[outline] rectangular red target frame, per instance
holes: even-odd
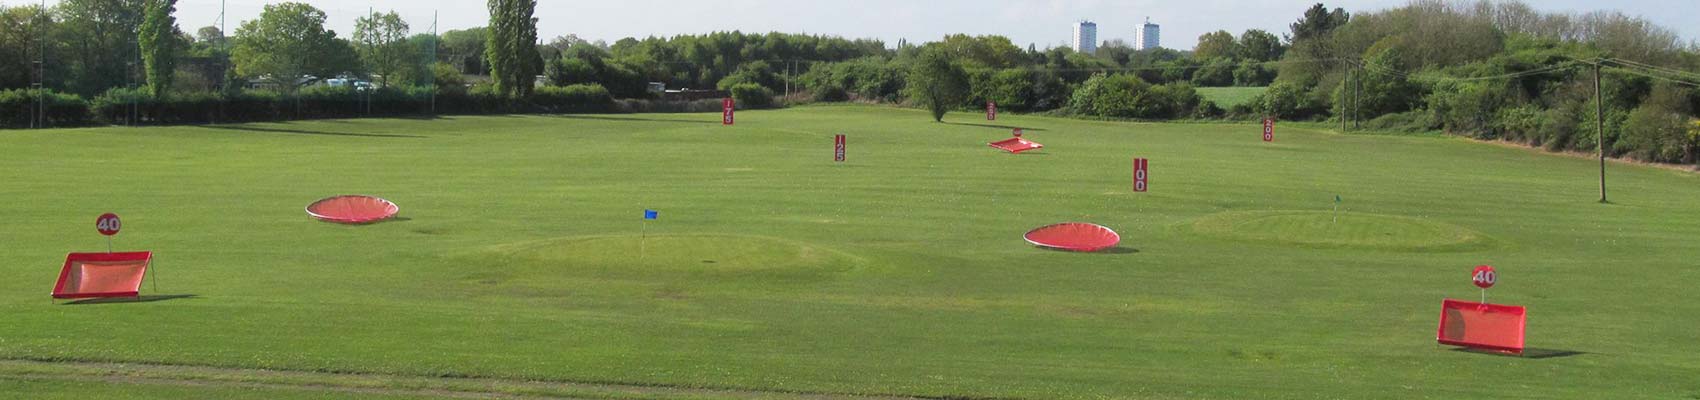
[[[735,101],[732,97],[723,98],[723,125],[734,125]]]
[[[151,260],[151,252],[129,252],[125,253],[74,253],[68,254],[52,293],[52,297],[62,299],[117,297],[136,297]]]
[[[1524,351],[1526,316],[1526,307],[1518,306],[1479,303],[1450,299],[1444,299],[1436,340],[1441,344],[1518,354]]]
[[[846,139],[845,135],[840,134],[835,136],[835,153],[834,160],[837,162],[844,162],[846,158]]]
[[[1148,160],[1144,158],[1133,158],[1133,188],[1135,192],[1146,192],[1148,188]]]

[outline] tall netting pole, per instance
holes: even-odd
[[[46,46],[50,19],[48,15],[45,0],[42,0],[39,5],[36,21],[36,41],[37,53],[34,62],[33,81],[31,86],[36,92],[36,106],[31,115],[31,128],[47,128],[48,122],[46,106],[45,63]]]
[[[437,83],[435,80],[435,65],[437,61],[437,49],[439,45],[440,38],[438,36],[438,13],[435,9],[433,12],[433,23],[431,26],[431,38],[425,59],[426,67],[427,87],[429,91],[429,115],[436,116],[436,105]]]

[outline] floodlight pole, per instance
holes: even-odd
[[[1599,163],[1600,175],[1600,203],[1608,203],[1606,181],[1606,162],[1603,144],[1605,140],[1605,136],[1603,120],[1603,95],[1601,89],[1601,66],[1604,59],[1596,59],[1594,65],[1594,86],[1596,98],[1596,119],[1597,135],[1596,140]]]
[[[37,57],[35,63],[35,78],[34,87],[36,91],[36,109],[32,111],[32,128],[46,128],[48,124],[46,105],[45,59],[47,38],[48,21],[46,4],[45,0],[41,0],[35,24],[36,25]]]
[[[435,81],[435,71],[434,67],[437,62],[437,49],[439,46],[440,37],[438,35],[438,10],[433,10],[432,37],[432,41],[427,62],[427,75],[431,80],[429,98],[430,96],[429,115],[436,116],[436,97],[439,83]]]

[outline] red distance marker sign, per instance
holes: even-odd
[[[1147,192],[1148,178],[1148,160],[1144,158],[1135,158],[1133,162],[1133,170],[1134,174],[1133,178],[1134,192]]]
[[[835,136],[835,155],[834,160],[837,162],[844,162],[846,158],[846,139],[845,135],[840,134]]]
[[[723,98],[723,125],[734,125],[735,100],[731,97]]]
[[[1494,268],[1488,265],[1476,266],[1472,273],[1472,280],[1475,285],[1483,289],[1487,289],[1493,287],[1497,281],[1497,274]]]
[[[121,221],[118,215],[111,213],[105,213],[98,217],[97,222],[97,229],[101,235],[112,236],[118,234],[121,228]]]
[[[1013,131],[1013,136],[1016,137],[1020,137],[1024,134],[1023,129],[1019,128],[1015,128]]]
[[[986,108],[987,120],[991,121],[995,121],[997,116],[997,108],[995,102],[988,102]]]
[[[1274,132],[1275,122],[1273,118],[1265,118],[1263,121],[1263,140],[1266,142],[1272,142],[1274,139]]]

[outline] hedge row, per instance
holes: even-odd
[[[96,124],[186,124],[248,122],[374,116],[426,115],[432,113],[433,103],[437,115],[533,113],[602,113],[620,111],[608,91],[599,84],[538,88],[532,95],[517,99],[482,90],[438,93],[433,100],[429,88],[405,87],[361,91],[345,87],[309,87],[290,94],[267,91],[243,91],[232,93],[186,93],[157,98],[139,89],[113,89],[89,101],[74,95],[47,92],[48,126],[63,127]],[[39,92],[31,90],[0,91],[0,128],[29,128]]]

